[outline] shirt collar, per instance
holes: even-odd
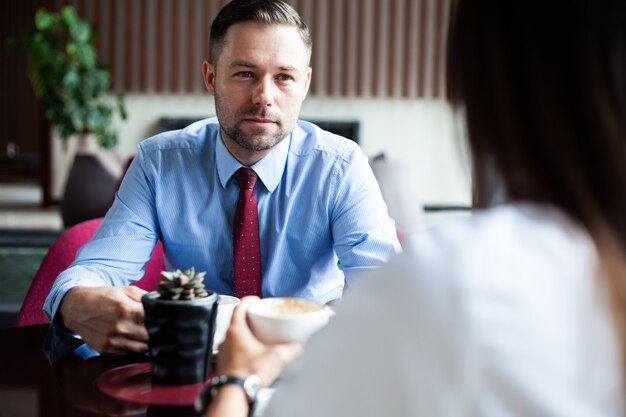
[[[270,153],[255,164],[251,166],[261,181],[270,193],[276,189],[284,172],[292,137],[292,133],[273,148]],[[232,156],[225,146],[221,137],[221,129],[217,132],[216,147],[216,161],[219,178],[222,185],[225,188],[229,180],[238,169],[244,166]]]

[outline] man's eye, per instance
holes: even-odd
[[[289,81],[293,80],[293,77],[289,75],[285,74],[281,74],[277,76],[276,79],[282,81]]]
[[[248,71],[243,71],[235,74],[236,77],[245,78],[251,78],[253,77],[253,73]]]

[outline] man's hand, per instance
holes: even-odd
[[[141,301],[141,296],[147,292],[132,285],[125,287],[75,287],[66,294],[60,306],[60,312],[65,326],[80,335],[86,343],[99,352],[112,354],[128,352],[142,353],[148,350],[148,334],[144,324],[144,311]]]

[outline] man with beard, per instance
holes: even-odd
[[[179,131],[162,133],[141,143],[112,206],[92,240],[80,250],[74,263],[57,278],[43,309],[62,334],[66,329],[81,335],[84,341],[98,352],[146,352],[148,335],[143,324],[142,290],[128,285],[142,277],[144,265],[158,240],[162,240],[167,268],[206,270],[206,288],[221,294],[273,296],[296,296],[326,303],[340,299],[345,285],[356,273],[379,266],[400,250],[393,225],[366,157],[354,143],[297,118],[311,80],[311,40],[308,29],[294,9],[279,0],[235,0],[222,9],[212,24],[209,57],[202,67],[207,91],[215,97],[217,118],[202,120]]]

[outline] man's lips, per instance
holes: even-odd
[[[264,118],[259,118],[253,117],[255,118],[245,118],[244,121],[245,121],[258,124],[272,124],[277,123],[273,120]]]

